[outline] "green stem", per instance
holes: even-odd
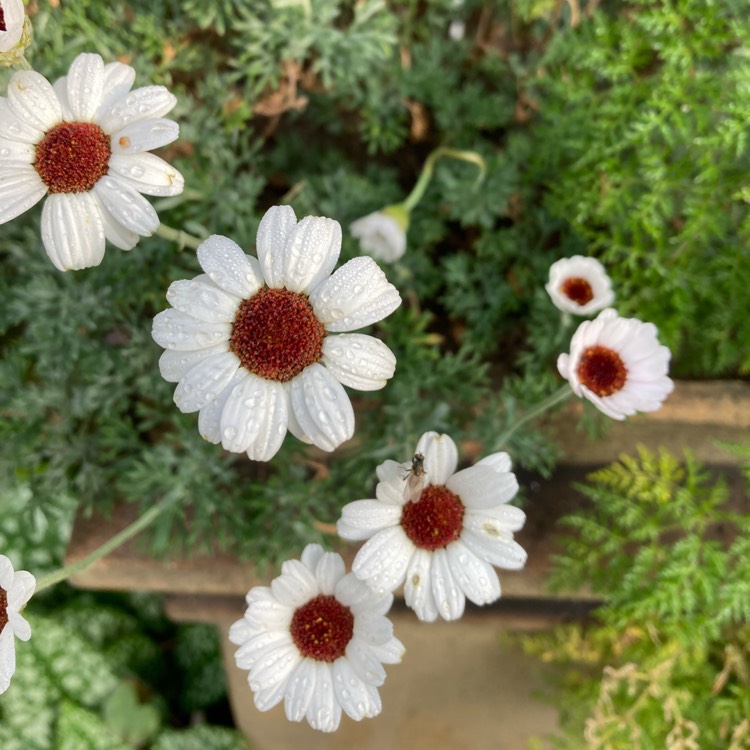
[[[432,177],[436,161],[442,157],[447,157],[470,162],[476,165],[480,170],[475,187],[483,181],[486,170],[483,158],[475,152],[444,147],[437,147],[426,159],[419,177],[412,190],[402,204],[409,213],[420,201]]]
[[[155,234],[176,243],[180,248],[189,247],[196,250],[203,240],[192,235],[182,230],[175,229],[162,223],[156,230]]]
[[[37,592],[54,585],[85,569],[90,565],[105,556],[124,543],[139,533],[154,521],[168,505],[173,502],[174,497],[168,497],[150,508],[135,521],[92,552],[81,559],[39,578],[37,582],[35,591]]]
[[[18,70],[33,70],[31,65],[23,54],[14,66]]]
[[[519,419],[504,431],[498,440],[496,450],[501,450],[508,442],[518,429],[528,422],[571,396],[574,393],[567,382],[566,384],[528,411]]]

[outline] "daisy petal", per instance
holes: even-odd
[[[203,359],[186,372],[176,387],[173,398],[179,410],[184,413],[191,413],[201,409],[216,398],[226,387],[232,379],[240,366],[240,362],[234,353],[227,351]]]
[[[112,244],[121,249],[127,251],[131,250],[138,242],[140,235],[129,230],[114,218],[111,213],[107,210],[102,201],[94,191],[90,193],[96,201],[99,207],[103,222],[105,236]]]
[[[0,587],[8,591],[11,589],[14,578],[14,568],[9,558],[4,555],[0,555]]]
[[[7,613],[8,621],[10,628],[16,637],[23,641],[28,641],[31,636],[31,629],[29,623],[18,612],[8,611]]]
[[[488,466],[499,473],[503,473],[510,472],[512,468],[512,463],[509,454],[505,452],[498,452],[485,457],[478,461],[475,465],[480,466]]]
[[[135,90],[130,93],[111,102],[101,116],[99,122],[100,126],[105,133],[111,134],[120,130],[131,122],[161,117],[169,112],[174,106],[177,100],[164,86],[147,86]]]
[[[250,373],[243,368],[239,368],[228,386],[211,402],[199,411],[198,427],[201,437],[209,442],[216,444],[220,444],[222,439],[221,426],[221,417],[227,401],[234,389],[250,377]]]
[[[273,580],[271,584],[271,591],[277,600],[292,607],[298,607],[307,602],[319,593],[319,587],[314,575],[311,571],[298,560],[287,560],[282,565],[282,574]]]
[[[184,179],[180,172],[159,157],[149,153],[139,153],[122,155],[113,154],[109,161],[110,174],[116,174],[119,182],[124,183],[141,193],[156,196],[172,196],[180,194],[184,188]]]
[[[292,410],[301,428],[315,445],[323,450],[331,451],[353,436],[354,428],[354,414],[350,400],[340,383],[321,364],[315,363],[309,366],[292,381],[290,392]]]
[[[25,123],[33,128],[44,133],[62,121],[62,108],[52,86],[45,78],[35,71],[28,70],[14,73],[8,85],[8,101],[15,115]]]
[[[460,537],[461,541],[476,555],[481,559],[497,567],[513,570],[518,570],[524,567],[528,555],[519,544],[510,538],[510,532],[500,529],[495,525],[483,523],[481,531],[471,529],[465,524]]]
[[[427,432],[420,439],[414,453],[421,453],[424,457],[424,467],[429,477],[430,484],[437,485],[444,485],[456,469],[458,461],[458,452],[455,442],[447,435],[434,432]]]
[[[12,585],[7,591],[7,607],[19,610],[23,608],[29,600],[35,591],[36,583],[35,577],[27,571],[20,570],[15,572]]]
[[[372,589],[379,593],[384,592],[391,592],[404,582],[407,567],[415,548],[404,532],[403,528],[399,525],[379,532],[363,545],[357,554],[352,566],[352,570],[360,579],[365,580]]]
[[[388,379],[392,377],[395,371],[396,359],[390,349],[381,341],[371,336],[355,333],[326,336],[323,345],[323,363],[342,384],[363,391],[377,390],[385,386]]]
[[[203,276],[190,280],[179,280],[172,283],[167,292],[166,298],[174,308],[197,319],[213,323],[233,323],[240,301],[238,297],[228,294],[213,284],[207,276]]]
[[[406,574],[404,588],[404,596],[406,605],[414,610],[420,620],[428,622],[436,621],[439,613],[432,590],[431,579],[431,565],[432,555],[428,550],[416,548],[412,556]]]
[[[310,543],[305,546],[300,558],[300,562],[307,567],[309,571],[315,575],[317,565],[326,553],[321,545],[316,543]]]
[[[313,729],[325,732],[333,732],[339,727],[342,711],[341,706],[336,699],[333,683],[332,666],[323,662],[317,662],[315,668],[317,673],[315,681],[316,688],[313,693],[306,714],[307,721]]]
[[[20,117],[16,115],[7,98],[0,97],[0,137],[33,145],[35,145],[43,139],[46,128],[38,128]]]
[[[0,168],[4,169],[8,167],[12,167],[14,162],[31,165],[35,162],[36,156],[36,151],[35,146],[31,143],[0,136]]]
[[[341,555],[334,553],[328,552],[323,554],[317,563],[315,570],[315,574],[319,584],[321,593],[325,595],[333,595],[339,581],[343,578],[346,573],[345,566]]]
[[[316,662],[312,659],[304,658],[296,667],[290,678],[285,698],[285,712],[287,720],[298,722],[304,718],[311,701],[316,690],[317,677]]]
[[[526,517],[525,513],[521,509],[509,504],[504,504],[490,508],[484,508],[480,510],[471,509],[465,514],[464,521],[465,527],[469,520],[476,518],[478,523],[492,522],[493,524],[498,525],[508,531],[513,532],[520,530],[524,525]]]
[[[289,237],[297,223],[295,213],[291,206],[274,206],[265,213],[259,225],[256,241],[256,252],[263,271],[263,275],[267,284],[271,288],[280,288],[284,286],[284,254],[283,250]]]
[[[373,603],[373,591],[366,583],[358,578],[352,573],[348,573],[336,584],[335,594],[336,598],[344,605],[349,607],[354,612],[367,608]],[[389,609],[392,603],[393,597],[389,592],[381,595]]]
[[[91,121],[100,105],[102,98],[104,78],[104,64],[100,55],[91,53],[82,53],[77,56],[71,65],[68,73],[66,85],[67,93],[67,106],[70,110],[73,120],[87,122]]]
[[[370,257],[362,256],[348,261],[311,292],[310,301],[317,316],[329,332],[345,332],[360,328],[383,319],[397,308],[401,303],[401,298],[396,288],[388,282],[383,272]]]
[[[402,516],[402,506],[386,504],[377,500],[358,500],[344,506],[341,517],[337,523],[337,533],[344,539],[354,541],[360,541],[368,539],[379,531],[399,524]]]
[[[455,581],[469,600],[478,605],[482,605],[493,602],[501,596],[500,581],[491,565],[477,557],[471,552],[459,541],[448,545],[445,549],[448,563],[451,568]]]
[[[359,721],[366,717],[376,715],[368,712],[375,708],[371,705],[370,693],[366,685],[357,675],[346,658],[339,658],[332,664],[333,682],[337,699],[346,714],[354,720]]]
[[[293,641],[288,630],[258,631],[256,626],[251,624],[244,618],[230,627],[230,640],[242,646],[235,652],[235,662],[239,668],[248,670],[273,651],[293,645]]]
[[[155,118],[131,123],[111,135],[111,146],[113,154],[134,154],[152,150],[169,144],[179,137],[179,125],[174,121],[163,118]]]
[[[368,645],[377,645],[387,643],[393,636],[393,626],[390,620],[386,617],[382,615],[361,615],[356,618],[355,623],[354,634]]]
[[[254,702],[259,711],[267,711],[274,707],[284,699],[289,678],[288,675],[276,685],[265,689],[256,690],[254,694]]]
[[[442,617],[447,620],[456,620],[462,616],[465,608],[465,597],[463,592],[459,587],[454,579],[448,557],[445,549],[438,549],[433,553],[430,578],[434,597],[439,611]]]
[[[235,242],[228,238],[220,235],[212,235],[201,243],[197,250],[197,256],[202,268],[215,284],[231,294],[242,299],[246,299],[254,295],[263,284],[263,279],[258,265],[252,263],[250,259]]]
[[[10,627],[5,627],[0,633],[0,694],[4,693],[8,688],[16,667],[14,635]]]
[[[110,107],[114,102],[126,96],[130,90],[135,80],[135,69],[128,65],[118,62],[113,62],[104,66],[103,75],[103,96],[95,117],[95,121],[100,122],[103,115]]]
[[[369,646],[355,635],[346,646],[346,656],[349,660],[354,671],[360,678],[368,684],[376,686],[384,684],[386,673],[380,661],[375,655]]]
[[[9,167],[0,162],[0,224],[6,223],[23,213],[41,200],[47,192],[47,187],[41,180],[32,166],[19,164]]]
[[[283,252],[284,263],[282,272],[283,286],[293,292],[306,292],[313,288],[330,275],[339,257],[342,238],[341,228],[338,222],[330,218],[308,216],[298,223],[289,234]]]
[[[213,346],[229,340],[232,326],[228,323],[209,323],[195,319],[177,310],[170,308],[159,313],[155,316],[152,327],[152,336],[157,343],[164,348],[180,351],[191,351]]]
[[[159,226],[159,219],[151,204],[135,189],[120,179],[107,175],[98,181],[93,189],[113,218],[127,229],[142,236],[151,236]]]
[[[517,494],[518,488],[518,481],[513,473],[498,474],[492,467],[478,464],[451,475],[445,483],[448,489],[458,495],[467,508],[490,508],[507,502]]]
[[[270,689],[282,682],[288,681],[302,660],[298,649],[293,643],[274,651],[261,661],[256,663],[249,672],[248,681],[253,691]]]
[[[405,647],[401,641],[394,637],[384,644],[372,645],[370,647],[373,652],[382,663],[387,664],[397,664],[401,662],[405,651]]]
[[[259,410],[259,428],[255,438],[245,451],[251,460],[260,461],[269,461],[278,451],[283,443],[287,430],[290,407],[287,391],[281,384],[269,382],[266,389],[265,400]]]
[[[43,206],[41,225],[41,233],[46,252],[55,267],[62,271],[83,269],[100,264],[104,256],[105,240],[102,217],[96,202],[88,192],[80,193],[64,193],[49,195]]]
[[[200,362],[212,356],[228,351],[226,343],[221,343],[214,346],[192,351],[165,350],[159,360],[159,367],[161,375],[167,382],[177,383],[192,368]]]

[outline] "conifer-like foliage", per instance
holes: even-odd
[[[729,502],[726,482],[703,469],[689,454],[681,460],[663,450],[657,454],[641,449],[637,457],[628,457],[589,476],[589,482],[579,488],[591,504],[562,521],[571,533],[563,538],[563,553],[556,559],[552,585],[559,590],[573,590],[586,585],[606,600],[589,624],[564,627],[553,634],[527,638],[526,647],[546,660],[566,665],[559,675],[562,689],[555,699],[560,702],[564,736],[557,738],[555,747],[619,750],[634,748],[748,748],[750,741],[750,525],[747,496]]]

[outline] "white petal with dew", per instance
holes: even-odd
[[[168,301],[176,309],[197,319],[213,323],[233,323],[240,303],[239,298],[224,291],[211,282],[208,276],[203,275],[191,280],[179,280],[171,283],[166,295]]]
[[[151,205],[139,192],[124,181],[114,176],[106,175],[96,183],[93,189],[113,218],[130,231],[143,236],[152,236],[159,226],[159,220],[155,210]]]
[[[5,627],[0,633],[0,694],[4,693],[8,688],[16,667],[14,635],[10,627]]]
[[[301,428],[315,445],[324,450],[331,451],[353,436],[354,428],[354,414],[350,399],[339,382],[321,364],[315,363],[309,366],[292,381],[290,390],[292,410]]]
[[[176,140],[179,136],[179,125],[172,120],[164,118],[155,118],[133,122],[112,134],[111,139],[112,153],[121,155],[140,153],[162,147]]]
[[[62,121],[62,108],[51,84],[40,74],[31,70],[15,72],[8,85],[8,101],[11,108],[17,117],[35,129],[45,133],[53,127]]]
[[[424,457],[424,467],[430,477],[430,484],[437,485],[444,485],[455,470],[458,462],[458,452],[455,442],[447,434],[440,434],[431,431],[422,435],[416,447],[415,453],[421,453]]]
[[[184,188],[184,179],[181,173],[161,158],[149,153],[139,153],[135,154],[113,154],[109,161],[109,173],[116,175],[119,181],[124,183],[141,193],[154,196],[172,196],[180,194]]]
[[[470,519],[477,519],[476,522],[482,524],[486,522],[491,522],[497,524],[501,527],[510,532],[514,532],[519,530],[523,527],[526,517],[525,513],[519,508],[515,506],[507,504],[503,504],[492,508],[474,509],[467,509],[464,518],[464,526],[468,526],[474,528],[470,523]]]
[[[397,289],[387,281],[384,273],[370,257],[357,257],[344,264],[310,293],[310,301],[317,317],[329,332],[343,332],[355,330],[385,318],[401,304],[401,299]]]
[[[254,295],[263,284],[263,279],[257,261],[253,264],[250,259],[232,239],[219,235],[212,235],[201,243],[197,250],[197,256],[202,268],[214,283],[226,291],[242,299],[246,299]]]
[[[315,575],[317,565],[326,553],[322,546],[316,543],[310,543],[305,546],[300,557],[300,562],[307,567],[309,571]]]
[[[319,594],[319,586],[313,573],[298,560],[287,560],[282,565],[282,574],[271,581],[271,591],[278,601],[291,607],[298,607],[306,603],[311,599]]]
[[[511,534],[497,524],[484,522],[479,531],[468,527],[474,523],[472,518],[470,523],[465,525],[460,537],[462,542],[481,559],[497,567],[512,570],[518,570],[524,567],[527,559],[527,554],[519,544],[510,538]]]
[[[282,385],[278,383],[268,382],[266,391],[264,405],[260,408],[259,427],[255,438],[246,450],[248,456],[251,460],[260,461],[269,461],[280,449],[287,432],[288,419],[291,409],[287,392]]]
[[[108,134],[119,131],[132,122],[162,117],[173,108],[177,100],[164,86],[147,86],[135,90],[111,102],[100,118],[99,123],[104,132]]]
[[[296,215],[291,206],[286,205],[271,207],[263,216],[258,229],[256,241],[256,250],[266,283],[271,288],[280,288],[284,286],[285,248],[288,239],[297,224]]]
[[[431,574],[432,553],[424,549],[415,548],[406,572],[404,587],[404,597],[406,605],[414,610],[420,620],[428,622],[436,621],[438,614],[438,608],[432,591]]]
[[[44,137],[44,129],[37,128],[27,121],[16,115],[7,98],[0,97],[0,137],[35,145]]]
[[[514,473],[498,474],[494,469],[486,465],[475,465],[450,476],[446,483],[446,487],[452,492],[459,496],[464,505],[468,508],[490,508],[507,502],[517,495],[518,483]]]
[[[344,712],[357,722],[366,717],[377,715],[371,712],[376,708],[370,699],[370,693],[365,682],[356,674],[346,657],[335,660],[332,666],[333,680],[336,697]]]
[[[307,721],[313,729],[329,733],[335,731],[339,726],[341,718],[342,709],[336,698],[333,683],[332,665],[322,662],[315,662],[316,674],[316,687],[306,713]]]
[[[333,595],[337,584],[346,573],[345,565],[340,554],[330,552],[326,552],[319,559],[315,568],[315,573],[320,589],[321,594],[328,595]]]
[[[131,250],[138,242],[140,235],[128,229],[113,217],[96,192],[92,191],[91,194],[97,202],[102,217],[105,235],[112,244],[121,249],[127,251]]]
[[[228,351],[226,341],[214,346],[192,351],[165,350],[159,358],[159,367],[162,378],[168,382],[177,383],[192,368],[203,360]]]
[[[198,320],[177,310],[170,308],[159,313],[155,316],[152,327],[152,337],[162,348],[180,351],[190,351],[214,346],[229,339],[231,332],[231,325],[227,323],[209,323]]]
[[[13,167],[6,166],[0,160],[0,224],[6,223],[20,215],[38,203],[47,194],[47,188],[31,165],[16,163]]]
[[[112,62],[104,66],[103,75],[104,80],[103,85],[103,93],[102,100],[94,119],[95,121],[100,122],[105,112],[107,112],[113,103],[122,98],[126,97],[134,82],[135,78],[135,70],[131,66],[118,62]]]
[[[316,662],[309,658],[303,658],[297,666],[291,675],[287,687],[285,701],[285,712],[287,720],[298,722],[304,718],[317,686],[317,679]]]
[[[336,264],[340,253],[342,235],[339,223],[329,218],[308,216],[301,220],[288,235],[283,251],[284,264],[282,274],[285,288],[295,292],[308,292],[329,276]]]
[[[174,401],[179,410],[184,413],[190,413],[200,410],[216,398],[225,389],[232,379],[240,366],[240,362],[234,353],[227,351],[202,359],[186,372],[179,382],[174,393]]]
[[[482,605],[493,602],[501,596],[500,582],[492,566],[472,553],[462,542],[458,541],[450,544],[444,549],[455,581],[467,598],[475,604]]]
[[[4,169],[13,168],[15,162],[31,165],[36,161],[36,149],[34,144],[27,142],[0,136],[0,168]],[[34,170],[35,175],[37,170]]]
[[[465,597],[453,576],[450,563],[445,549],[438,549],[433,553],[431,571],[431,581],[433,594],[440,615],[447,620],[456,620],[462,616],[465,608]]]
[[[100,55],[92,53],[82,53],[77,56],[71,65],[67,77],[67,105],[75,121],[91,122],[102,101],[104,78],[104,64]]]
[[[512,462],[508,453],[504,452],[498,452],[489,455],[477,461],[476,466],[488,466],[498,473],[503,473],[510,472],[512,468]]]
[[[354,630],[354,634],[369,646],[372,645],[381,645],[387,643],[393,636],[393,626],[390,620],[384,615],[376,615],[362,614],[355,619]]]
[[[20,570],[15,572],[12,585],[7,591],[7,600],[8,608],[17,610],[21,610],[26,604],[34,593],[36,586],[36,578],[30,573],[24,570]],[[22,638],[22,640],[27,640],[27,638]]]
[[[248,683],[253,691],[266,690],[288,680],[301,661],[301,657],[295,644],[291,644],[272,651],[254,665],[249,672]]]
[[[343,385],[364,391],[377,390],[384,387],[395,371],[396,359],[390,349],[382,342],[374,337],[363,334],[352,333],[326,336],[323,345],[323,363]]]
[[[17,612],[10,610],[7,613],[9,627],[18,639],[24,641],[28,641],[31,636],[31,628],[26,619]]]
[[[269,383],[253,374],[249,374],[241,383],[233,388],[226,401],[220,419],[220,430],[222,447],[231,452],[244,452],[258,436],[260,430],[263,410],[265,405]]]
[[[337,533],[344,539],[354,541],[360,541],[368,539],[379,531],[399,524],[402,516],[402,506],[383,503],[377,500],[366,499],[349,503],[342,508],[341,517],[337,523]]]
[[[346,650],[346,656],[349,660],[354,671],[363,681],[370,685],[379,686],[384,683],[386,675],[384,667],[372,650],[364,641],[354,636],[347,645]]]
[[[105,249],[105,238],[102,218],[97,203],[88,192],[76,193],[54,194],[47,197],[42,210],[41,233],[46,252],[55,267],[62,271],[83,269],[101,264]]]
[[[377,592],[391,592],[403,583],[408,565],[415,548],[404,532],[403,528],[399,525],[379,532],[365,543],[356,556],[352,566],[352,571],[361,579],[367,581],[368,585]]]

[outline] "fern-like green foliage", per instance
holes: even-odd
[[[750,518],[746,510],[747,498],[730,502],[726,483],[686,456],[681,460],[665,451],[653,454],[641,448],[636,457],[629,457],[590,475],[588,483],[578,488],[591,503],[562,521],[570,533],[562,539],[563,553],[555,560],[552,584],[558,591],[586,586],[606,599],[590,624],[567,626],[552,634],[526,638],[526,647],[544,660],[567,665],[561,676],[561,716],[564,735],[555,739],[556,748],[626,750],[633,748],[748,748],[750,741]]]

